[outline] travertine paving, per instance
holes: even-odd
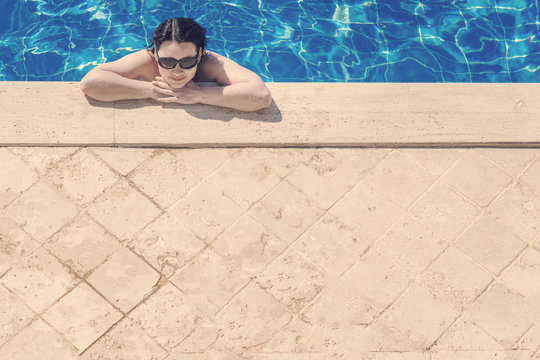
[[[0,147],[0,358],[4,360],[34,359],[271,360],[355,360],[540,359],[540,149],[391,149],[301,148],[157,149]]]

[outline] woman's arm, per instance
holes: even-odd
[[[86,74],[80,83],[81,89],[85,94],[97,100],[109,102],[118,100],[131,99],[153,98],[157,97],[155,92],[152,91],[152,85],[148,76],[148,71],[151,71],[152,58],[145,49],[140,51],[127,55],[116,61],[99,65]],[[136,80],[134,79],[143,77],[146,81]]]

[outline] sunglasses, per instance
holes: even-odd
[[[158,60],[158,64],[162,67],[166,69],[171,69],[175,68],[177,64],[183,69],[190,69],[196,66],[198,62],[198,58],[197,56],[193,57],[185,57],[177,60],[177,59],[170,57],[165,57],[161,58],[157,54]]]

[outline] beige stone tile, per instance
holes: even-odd
[[[327,209],[337,201],[349,190],[360,181],[361,177],[371,168],[375,165],[378,158],[376,153],[368,151],[363,152],[349,153],[350,157],[343,157],[337,150],[327,149],[318,149],[309,160],[301,164],[286,178],[294,185],[316,202],[322,208]]]
[[[512,176],[518,176],[523,170],[540,152],[538,149],[495,149],[476,149],[483,153]]]
[[[349,358],[355,358],[356,355],[363,352],[408,352],[421,350],[419,345],[414,342],[388,323],[383,320],[379,319],[368,327],[363,327],[355,326],[341,333],[342,343]]]
[[[121,309],[124,313],[129,311],[135,306],[142,301],[144,296],[151,292],[154,286],[157,284],[160,277],[158,273],[154,270],[146,263],[140,259],[128,249],[123,248],[94,271],[86,280],[115,306]]]
[[[355,353],[354,355],[354,359],[363,360],[431,360],[429,353],[425,352],[420,352],[417,351],[413,352],[373,352],[367,353],[363,352]],[[319,358],[314,359],[319,360]]]
[[[227,349],[215,349],[213,348],[208,350],[203,353],[191,353],[176,351],[171,352],[164,360],[237,360],[238,358],[230,353]]]
[[[140,193],[127,182],[122,180],[111,188],[103,195],[88,209],[88,213],[98,222],[116,236],[122,241],[129,240],[143,228],[155,219],[162,211],[148,199]]]
[[[244,213],[243,209],[233,201],[227,197],[218,189],[214,186],[208,183],[204,183],[191,192],[168,210],[169,214],[178,219],[185,227],[193,232],[203,241],[208,244],[214,241],[218,235],[227,228]]]
[[[133,239],[129,246],[162,274],[167,277],[171,277],[176,271],[184,266],[188,261],[196,256],[206,245],[194,235],[183,227],[179,221],[165,213],[149,225]]]
[[[311,360],[311,354],[309,353],[260,353],[249,357],[249,360]]]
[[[0,106],[3,110],[3,126],[0,135],[0,143],[9,144],[94,144],[99,143],[112,144],[114,140],[114,105],[98,102],[92,99],[87,99],[79,88],[79,83],[69,82],[22,82],[3,82],[2,87],[4,91],[0,100]],[[60,101],[51,101],[51,94],[55,94]]]
[[[503,346],[498,343],[489,335],[477,326],[466,317],[462,317],[455,322],[437,341],[437,342],[432,349],[436,352],[441,351],[471,351],[504,350]]]
[[[323,289],[326,278],[324,271],[315,263],[297,252],[293,249],[288,249],[269,265],[264,272],[255,279],[259,285],[293,312],[297,313],[307,306],[320,292]]]
[[[212,249],[208,248],[189,264],[179,271],[171,280],[187,297],[190,302],[209,315],[213,315],[219,311],[224,305],[228,303],[233,296],[248,283],[249,277],[243,272],[237,269],[227,260],[213,251]]]
[[[220,236],[212,245],[214,250],[228,259],[247,274],[253,277],[261,273],[266,267],[271,262],[280,254],[284,251],[288,245],[274,235],[258,221],[248,214],[237,222]]]
[[[51,167],[47,173],[47,178],[64,194],[80,207],[85,207],[101,194],[106,189],[110,187],[118,181],[118,176],[86,149],[82,149],[69,157],[61,160]]]
[[[515,345],[514,343],[513,349],[519,349],[535,351],[536,350],[540,351],[540,326],[537,321],[534,326],[526,332],[526,334],[522,337],[519,340]],[[538,357],[531,357],[531,359],[537,359],[540,354],[538,353],[535,355]]]
[[[206,317],[202,317],[197,323],[194,331],[189,334],[187,338],[183,340],[180,344],[173,349],[169,357],[176,358],[171,354],[180,354],[176,356],[179,357],[187,353],[199,353],[208,352],[213,353],[218,350],[213,346],[223,338],[223,329],[220,327],[212,320]],[[220,349],[226,359],[227,357],[225,353],[229,352],[225,349]]]
[[[39,319],[33,323],[11,339],[11,340],[0,349],[3,359],[16,360],[43,359],[70,360],[77,359],[77,351],[71,344],[42,320]]]
[[[469,229],[465,232],[463,236],[457,240],[455,246],[493,273],[497,275],[526,247],[526,244],[520,240],[518,236],[516,235],[505,226],[484,215]]]
[[[436,295],[448,303],[453,305],[457,310],[461,310],[467,304],[474,302],[476,298],[480,295],[493,280],[491,276],[480,267],[468,259],[459,251],[452,247],[450,247],[436,260],[430,265],[421,278],[424,285],[430,289]]]
[[[518,235],[527,242],[535,238],[540,229],[540,197],[538,193],[525,183],[518,182],[505,190],[501,196],[488,208],[488,213],[496,220],[509,227]]]
[[[464,149],[447,149],[425,148],[420,148],[418,149],[402,149],[401,151],[412,159],[416,163],[431,173],[436,176],[441,176],[450,168],[462,157],[463,157],[468,150]]]
[[[0,337],[0,347],[12,337],[15,335],[30,323],[34,317],[34,313],[4,287],[0,285],[0,322],[1,326]]]
[[[528,184],[535,189],[536,193],[540,193],[540,157],[538,157],[534,163],[526,170],[520,178],[520,179]]]
[[[318,207],[312,200],[287,181],[284,181],[275,188],[262,200],[253,207],[249,213],[271,230],[282,240],[290,244],[310,226],[323,214],[323,210]]]
[[[214,148],[213,148],[191,148],[187,149],[171,149],[170,151],[183,161],[189,169],[202,178],[205,179],[219,168],[229,161],[233,156],[236,151],[247,150],[247,149]]]
[[[419,219],[425,225],[429,227],[447,240],[452,241],[479,215],[479,211],[477,207],[464,199],[446,185],[439,183],[425,194],[411,209],[411,214]]]
[[[502,281],[511,288],[526,296],[529,301],[534,301],[534,299],[540,299],[540,288],[539,284],[540,274],[540,250],[533,248],[529,248],[510,268],[502,277]]]
[[[45,312],[42,316],[48,323],[67,338],[81,353],[102,335],[115,323],[122,318],[122,314],[116,310],[92,289],[86,283],[82,283],[75,288]]]
[[[7,150],[3,148],[0,148],[0,162],[2,165],[2,170],[0,173],[0,209],[2,209],[14,200],[34,183],[38,180],[36,172],[27,164],[18,157]]]
[[[432,185],[436,178],[421,167],[415,164],[413,160],[402,151],[395,150],[379,163],[366,177],[365,182],[379,192],[385,195],[397,204],[406,209],[423,193]]]
[[[169,283],[167,283],[156,291],[153,295],[129,314],[130,318],[153,339],[164,348],[170,350],[184,340],[187,336],[191,334],[202,320],[202,317],[199,310],[185,300],[186,298],[179,290]]]
[[[163,360],[168,353],[156,343],[128,318],[124,318],[87,350],[80,358],[84,360],[107,359],[145,360],[149,359],[156,360]]]
[[[432,353],[432,360],[490,360],[494,359],[501,360],[526,360],[530,359],[531,353],[530,351],[516,350],[511,350],[509,351],[448,351],[436,352]]]
[[[226,196],[233,200],[246,210],[259,200],[281,181],[280,177],[274,172],[272,168],[264,157],[251,157],[249,152],[244,152],[235,156],[220,168],[207,179],[208,183],[218,189]]]
[[[12,220],[4,216],[0,215],[0,277],[14,265],[21,262],[23,258],[36,250],[40,245],[35,241],[26,233],[19,228]]]
[[[361,259],[338,280],[326,287],[314,304],[303,313],[307,320],[316,325],[323,327],[325,332],[330,328],[344,330],[353,325],[368,325],[378,318],[381,313],[399,297],[409,284],[409,280],[405,273],[391,262],[375,252],[371,252]]]
[[[284,178],[294,170],[298,166],[302,163],[308,162],[311,157],[315,154],[316,149],[304,148],[241,148],[236,150],[233,156],[246,156],[255,160],[264,160],[280,178]]]
[[[460,192],[481,206],[484,207],[488,206],[502,190],[510,184],[512,177],[495,165],[478,151],[471,150],[442,178],[448,183]]]
[[[192,189],[202,180],[200,176],[192,171],[182,160],[169,151],[163,150],[145,162],[129,175],[129,179],[139,188],[164,209],[168,207],[181,198]]]
[[[68,222],[75,217],[78,211],[74,205],[60,194],[53,186],[40,181],[35,184],[7,208],[6,214],[31,235],[41,244]]]
[[[376,246],[377,251],[393,260],[412,274],[417,274],[422,271],[441,253],[450,245],[439,236],[408,215],[406,215],[391,227],[391,228],[379,241]]]
[[[383,319],[395,327],[402,333],[421,345],[425,348],[431,347],[436,340],[440,337],[455,320],[459,316],[459,312],[435,296],[422,286],[415,284],[408,289],[406,293],[393,304],[383,315]]]
[[[119,242],[86,214],[82,213],[75,221],[65,227],[49,239],[43,246],[47,249],[80,276],[85,277],[88,273],[99,265],[110,255],[120,250],[121,246]]]
[[[322,268],[332,277],[340,275],[354,264],[367,249],[369,245],[365,238],[365,234],[354,230],[342,223],[335,217],[331,214],[327,213],[320,218],[314,225],[298,238],[292,247],[315,262]]]
[[[371,243],[385,232],[398,218],[404,214],[404,210],[390,201],[383,195],[364,183],[360,183],[348,193],[330,209],[330,213],[337,217],[340,221],[354,229],[358,232],[365,234],[365,239]]]
[[[260,348],[260,352],[271,352],[286,353],[288,352],[303,353],[323,352],[328,347],[335,343],[339,340],[339,334],[335,331],[327,329],[317,324],[311,323],[304,316],[300,316],[295,318],[275,335],[274,337]]]
[[[535,313],[529,303],[519,294],[502,284],[496,283],[484,294],[478,300],[469,311],[468,317],[477,325],[489,334],[506,348],[510,348],[534,323],[535,319],[530,315]]]
[[[31,308],[36,312],[40,313],[46,309],[77,284],[78,280],[60,263],[44,249],[40,248],[30,256],[24,258],[5,275],[0,280],[3,284],[18,296]]]
[[[89,149],[109,165],[113,169],[123,176],[127,175],[134,169],[142,163],[154,153],[158,150],[153,149],[137,148],[118,148],[94,147]]]
[[[226,306],[215,321],[224,329],[224,343],[230,350],[241,357],[247,357],[251,354],[258,352],[260,346],[268,341],[273,337],[274,333],[284,327],[291,320],[291,315],[275,300],[269,295],[254,284],[250,283]]]
[[[75,147],[9,147],[8,150],[19,157],[28,164],[32,166],[39,174],[43,174],[47,172],[49,168],[53,166],[57,162],[68,157],[73,153],[79,149]]]

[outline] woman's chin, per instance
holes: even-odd
[[[174,89],[178,89],[183,88],[186,84],[185,78],[180,79],[176,79],[170,78],[166,80],[168,81],[167,82],[170,87]]]

